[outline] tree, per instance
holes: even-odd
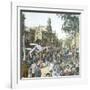
[[[48,18],[47,24],[47,28],[46,29],[50,32],[52,32],[51,20],[51,18]]]
[[[68,13],[66,14],[60,14],[57,16],[62,18],[60,19],[63,20],[62,30],[66,32],[64,33],[68,33],[69,35],[70,40],[67,38],[65,42],[68,48],[69,47],[70,49],[71,45],[73,39],[76,43],[76,36],[78,32],[79,34],[79,14],[74,14]]]
[[[47,35],[48,39],[49,44],[51,44],[52,40],[52,29],[51,22],[51,18],[48,18],[47,23],[47,27],[46,28],[48,31],[48,37]]]
[[[25,28],[24,21],[25,23],[25,17],[23,13],[21,11],[20,23],[21,33],[23,36]]]
[[[62,20],[64,20],[64,22],[62,26],[62,30],[66,31],[65,32],[75,36],[76,33],[79,33],[79,15],[71,14],[62,14],[61,17]]]
[[[79,14],[75,14],[67,13],[68,14],[64,13],[66,14],[58,14],[56,15],[62,19],[60,20],[63,20],[62,30],[66,32],[64,33],[67,33],[73,36],[75,36],[77,32],[78,34],[79,32]]]

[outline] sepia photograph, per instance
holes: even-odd
[[[44,77],[44,78],[48,77],[49,78],[65,76],[76,76],[80,75],[80,69],[79,50],[80,32],[80,13],[74,12],[64,12],[46,11],[24,10],[20,10],[20,77],[23,78],[40,78]]]

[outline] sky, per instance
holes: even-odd
[[[54,32],[56,32],[56,34],[59,40],[60,39],[65,39],[66,37],[66,35],[61,29],[63,22],[60,17],[59,17],[54,13],[42,13],[28,12],[23,12],[25,16],[25,26],[29,28],[32,27],[41,25],[42,26],[47,26],[47,22],[48,18],[51,18],[51,24],[53,33]]]

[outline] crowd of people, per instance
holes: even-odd
[[[49,48],[43,50],[39,52],[38,53],[35,49],[32,53],[33,54],[27,54],[26,59],[26,61],[24,62],[22,62],[28,64],[27,73],[26,77],[23,73],[23,77],[33,78],[34,77],[51,77],[66,76],[75,75],[79,75],[79,53],[77,48],[68,49],[66,48],[53,47],[49,47]]]

